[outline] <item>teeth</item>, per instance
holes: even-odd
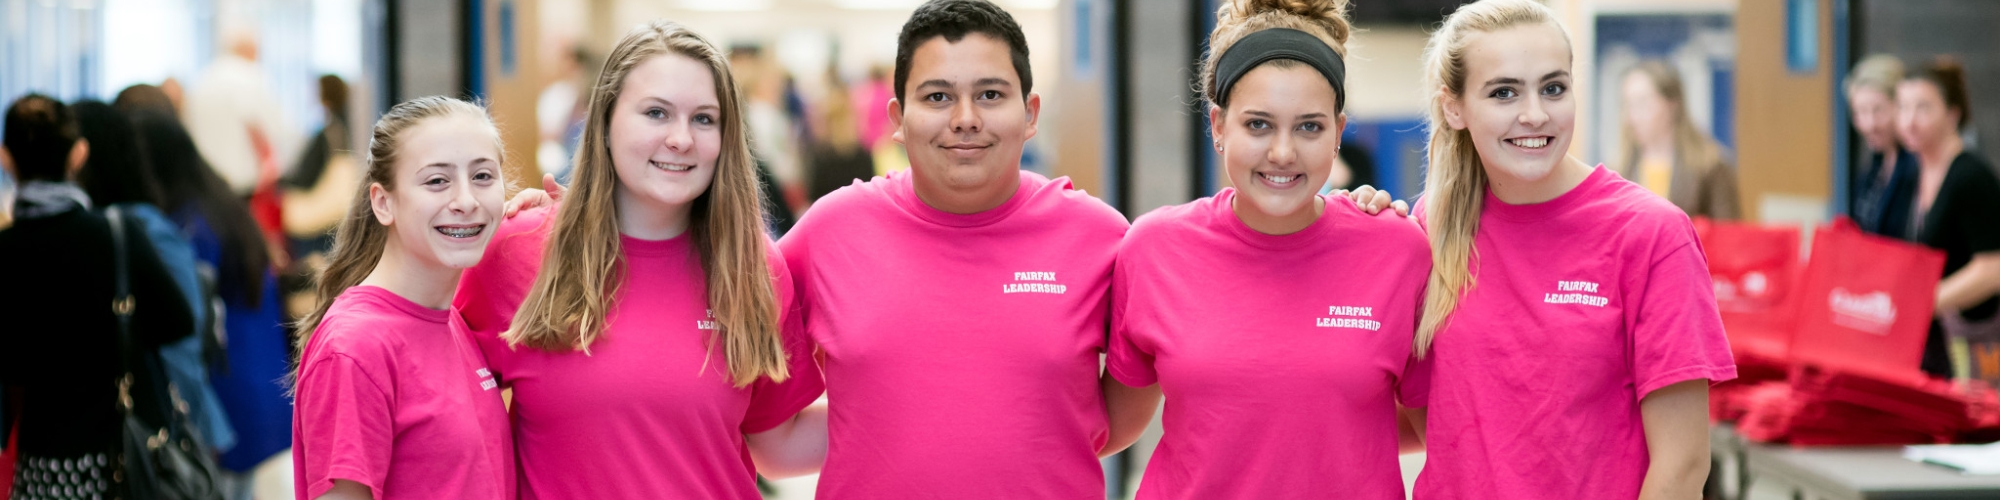
[[[1291,183],[1299,175],[1284,176],[1279,176],[1263,175],[1268,179],[1274,183],[1279,184]]]
[[[1520,147],[1531,149],[1538,149],[1546,146],[1548,142],[1548,138],[1527,138],[1508,141]]]
[[[449,237],[458,238],[469,238],[478,235],[483,231],[484,225],[456,228],[438,227],[437,231]]]
[[[656,167],[671,171],[679,172],[692,170],[695,166],[691,165],[685,165],[655,162],[651,162],[652,165]]]

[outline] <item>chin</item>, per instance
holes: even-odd
[[[1493,170],[1498,170],[1517,180],[1525,182],[1538,182],[1550,176],[1561,162],[1561,157],[1550,159],[1519,160],[1493,165]]]
[[[483,256],[483,251],[475,251],[467,249],[459,249],[457,250],[442,250],[437,253],[436,258],[439,264],[447,268],[458,270],[467,269],[479,263]]]

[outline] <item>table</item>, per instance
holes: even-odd
[[[1778,498],[1808,500],[2000,500],[2000,476],[1967,476],[1942,467],[1914,462],[1902,457],[1900,446],[1876,447],[1825,447],[1803,448],[1746,442],[1731,427],[1719,426],[1710,432],[1711,450],[1717,461],[1716,479],[1725,498],[1752,500],[1775,493]]]

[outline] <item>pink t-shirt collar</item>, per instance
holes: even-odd
[[[1591,193],[1617,175],[1599,164],[1583,182],[1565,193],[1545,202],[1526,204],[1509,204],[1499,199],[1492,191],[1489,185],[1485,193],[1484,211],[1502,219],[1515,222],[1534,222],[1567,212],[1572,208],[1594,198]]]
[[[888,191],[897,206],[906,212],[923,220],[948,227],[975,227],[988,225],[1003,220],[1021,206],[1030,194],[1027,189],[1018,188],[1010,198],[995,208],[971,214],[957,214],[940,210],[927,204],[914,191],[914,173],[908,170],[890,173],[887,178],[894,183]],[[1023,171],[1018,173],[1019,185],[1023,187],[1033,185],[1028,176],[1033,174]]]
[[[1334,223],[1323,214],[1306,227],[1294,233],[1283,235],[1273,235],[1260,232],[1250,227],[1235,214],[1233,206],[1237,192],[1234,188],[1225,188],[1214,197],[1218,202],[1212,204],[1215,211],[1214,216],[1226,220],[1221,224],[1228,228],[1229,232],[1245,243],[1255,247],[1272,250],[1279,250],[1297,248],[1312,243],[1333,229]],[[1332,210],[1331,204],[1344,202],[1350,204],[1353,202],[1344,197],[1322,197]]]
[[[351,293],[372,296],[382,300],[410,318],[441,325],[448,324],[452,312],[448,309],[432,309],[416,303],[389,290],[371,285],[358,285],[344,293]]]
[[[627,255],[637,257],[658,257],[684,254],[691,241],[692,226],[678,235],[664,240],[648,240],[620,234],[621,249]]]

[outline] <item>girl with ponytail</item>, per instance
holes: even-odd
[[[295,376],[294,459],[295,491],[299,499],[413,498],[514,499],[513,449],[502,399],[472,339],[449,302],[464,270],[478,262],[499,223],[505,188],[502,176],[503,152],[498,131],[482,106],[446,97],[424,97],[394,106],[373,127],[365,175],[346,217],[338,225],[329,262],[317,275],[318,308],[297,325],[300,359]]]
[[[762,205],[735,83],[723,53],[703,37],[676,23],[656,20],[630,31],[614,47],[592,93],[573,173],[574,183],[558,205],[523,211],[502,223],[484,262],[467,273],[456,299],[500,385],[509,388],[525,496],[540,498],[759,498],[755,476],[780,477],[818,471],[827,450],[824,406],[805,411],[824,390],[811,348],[791,309],[791,278],[764,231]]]
[[[1417,498],[1698,498],[1708,469],[1707,392],[1709,384],[1735,378],[1735,369],[1725,342],[1703,254],[1686,214],[1672,204],[1600,165],[1592,167],[1566,155],[1573,136],[1577,107],[1570,41],[1550,9],[1532,0],[1484,0],[1460,7],[1431,38],[1423,59],[1430,96],[1427,183],[1419,214],[1429,236],[1434,261],[1415,347],[1422,359],[1411,378],[1429,380],[1428,400],[1405,403],[1427,407],[1427,463],[1414,491]]]
[[[1296,498],[1338,491],[1341,498],[1402,499],[1404,495],[1397,454],[1421,446],[1403,420],[1398,401],[1420,399],[1424,385],[1404,383],[1430,260],[1421,228],[1395,213],[1372,214],[1344,194],[1323,196],[1345,123],[1345,44],[1351,32],[1344,0],[1237,0],[1223,4],[1201,68],[1200,90],[1208,108],[1216,150],[1231,185],[1213,196],[1154,211],[1138,219],[1122,241],[1113,275],[1108,373],[1120,383],[1145,390],[1150,397],[1109,399],[1113,427],[1111,452],[1124,447],[1147,422],[1161,394],[1165,393],[1164,436],[1144,475],[1137,498]],[[1370,280],[1348,280],[1354,269],[1366,269]]]

